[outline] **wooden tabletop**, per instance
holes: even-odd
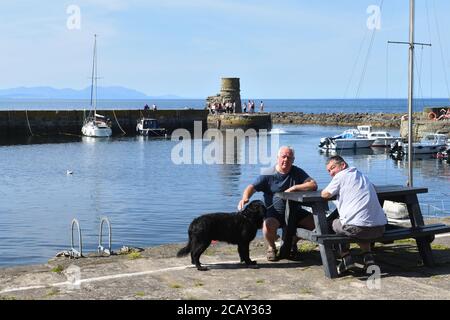
[[[410,187],[398,185],[383,185],[374,187],[378,195],[382,197],[391,197],[407,195],[413,194],[426,193],[428,192],[428,188],[414,187]],[[289,192],[281,192],[274,194],[278,197],[283,199],[306,203],[317,202],[324,202],[329,200],[321,198],[321,190],[316,191]],[[334,198],[328,199],[330,200],[336,199]]]

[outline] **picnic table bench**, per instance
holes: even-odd
[[[329,227],[326,214],[329,200],[334,200],[335,198],[327,199],[321,198],[321,190],[316,191],[292,192],[280,192],[275,195],[287,201],[285,216],[287,228],[284,234],[282,247],[280,249],[280,257],[287,257],[289,253],[292,243],[292,238],[296,233],[300,237],[318,244],[320,252],[325,275],[330,278],[335,278],[338,276],[336,264],[336,260],[333,248],[334,244],[340,244],[353,242],[357,242],[358,239],[331,233]],[[420,256],[425,266],[433,266],[434,264],[431,247],[430,243],[434,240],[434,235],[437,234],[450,232],[450,226],[443,224],[439,224],[425,225],[418,201],[417,194],[429,192],[427,188],[420,188],[392,185],[376,186],[375,187],[381,206],[387,200],[404,203],[406,204],[408,211],[411,227],[401,227],[388,224],[384,235],[380,238],[375,239],[370,242],[379,242],[386,243],[402,239],[415,238]],[[315,230],[311,231],[297,227],[294,215],[288,214],[293,210],[292,206],[294,202],[299,202],[305,206],[311,207],[315,225]]]

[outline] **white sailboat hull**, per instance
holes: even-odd
[[[93,137],[109,137],[113,134],[111,128],[104,123],[96,123],[93,121],[87,121],[83,126],[81,131],[84,136]]]

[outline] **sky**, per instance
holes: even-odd
[[[152,96],[172,94],[188,98],[202,98],[219,93],[221,77],[239,77],[241,81],[241,93],[242,97],[299,99],[330,98],[405,98],[407,94],[407,75],[408,47],[404,45],[387,45],[387,41],[408,41],[409,0],[323,0],[319,1],[293,0],[270,1],[266,0],[53,0],[30,1],[22,0],[2,0],[0,4],[0,89],[17,87],[46,86],[80,89],[90,85],[91,64],[94,34],[98,34],[98,70],[100,86],[121,86],[137,90]],[[416,48],[416,95],[425,98],[449,98],[448,87],[450,72],[450,19],[446,19],[450,8],[450,2],[446,0],[416,0],[416,42],[432,43],[432,48]],[[376,6],[381,8],[380,14],[375,10]]]

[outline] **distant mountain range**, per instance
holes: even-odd
[[[90,99],[91,87],[86,87],[85,89],[77,90],[69,88],[59,89],[43,86],[41,87],[20,87],[8,89],[0,89],[0,98],[7,99]],[[180,97],[175,95],[149,96],[136,90],[118,86],[113,86],[109,87],[97,87],[97,99],[174,99],[183,99]]]

